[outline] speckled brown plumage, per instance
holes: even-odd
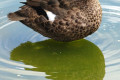
[[[53,39],[59,41],[71,41],[80,39],[85,37],[95,32],[99,27],[101,22],[102,14],[102,10],[100,4],[98,0],[27,0],[27,1],[24,6],[21,7],[21,10],[18,11],[13,13],[11,13],[7,16],[12,20],[18,20],[29,27],[36,31],[45,36]],[[52,12],[57,15],[55,19],[54,22],[49,21],[47,15],[44,10],[47,10]]]

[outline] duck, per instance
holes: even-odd
[[[102,19],[102,9],[99,0],[28,0],[25,2],[20,2],[24,4],[25,5],[21,6],[19,10],[15,12],[12,12],[8,14],[8,18],[13,21],[19,21],[28,27],[39,33],[44,36],[52,39],[57,41],[68,42],[77,40],[82,39],[90,35],[96,31],[97,31],[101,23]],[[54,21],[51,21],[49,18],[47,14],[47,11],[49,11],[56,15]]]

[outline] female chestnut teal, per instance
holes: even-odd
[[[59,41],[67,42],[76,40],[81,39],[95,32],[99,27],[101,22],[102,16],[102,11],[101,6],[99,2],[99,0],[27,0],[27,2],[21,2],[25,4],[25,5],[21,7],[21,9],[13,13],[8,14],[9,19],[15,21],[19,21],[36,31],[45,36],[53,39]],[[45,11],[45,10],[50,11],[56,15],[55,19],[53,22],[49,20],[49,19]]]

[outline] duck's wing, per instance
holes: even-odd
[[[8,14],[8,18],[13,21],[19,21],[24,20],[28,18],[34,18],[38,17],[42,15],[47,19],[48,19],[47,13],[40,7],[32,6],[25,5],[19,8],[21,9],[15,12],[11,13]],[[24,4],[26,4],[25,2]]]
[[[37,8],[37,10],[35,6],[33,7],[32,7],[28,5],[23,5],[25,6],[20,7],[21,9],[15,12],[11,13],[8,14],[8,18],[13,21],[19,21],[25,25],[42,34],[45,36],[47,35],[45,34],[47,34],[45,29],[47,29],[45,28],[50,26],[48,25],[45,27],[42,26],[45,25],[50,21],[48,21],[48,17],[47,17],[45,12],[44,11],[40,9],[40,7]]]
[[[8,14],[8,17],[12,20],[17,21],[27,19],[25,18],[37,17],[38,14],[38,16],[42,15],[46,18],[48,19],[48,17],[45,11],[43,10],[47,10],[50,11],[58,16],[55,17],[59,18],[62,18],[67,15],[68,17],[67,11],[71,9],[71,6],[70,6],[72,2],[75,3],[71,0],[72,1],[68,0],[64,1],[65,0],[27,0],[27,2],[20,2],[26,5],[23,6],[19,8],[22,8],[18,11],[17,12]]]
[[[72,10],[73,9],[68,9],[64,7],[62,7],[62,5],[60,1],[60,0],[39,0],[41,2],[35,2],[38,1],[38,0],[28,0],[26,4],[25,2],[26,5],[22,6],[20,10],[12,14],[15,14],[20,17],[24,17],[25,18],[24,20],[20,20],[20,22],[21,22],[34,30],[38,32],[47,37],[49,37],[56,40],[63,41],[71,41],[75,39],[79,39],[80,37],[83,38],[84,36],[84,35],[80,33],[84,33],[82,29],[83,27],[84,29],[84,25],[85,25],[84,23],[82,27],[81,25],[82,21],[81,23],[81,16],[79,20],[78,18],[80,13],[80,16],[82,12],[77,8]],[[52,22],[47,19],[44,15],[42,15],[39,9],[41,7],[43,9],[53,12],[53,13],[57,15],[56,16],[55,20]],[[53,1],[53,2],[48,2],[50,1]],[[58,1],[56,2],[55,3],[54,1]],[[58,2],[60,3],[58,4],[57,2]],[[61,4],[61,8],[60,6]],[[62,1],[64,0],[61,0]]]
[[[66,15],[66,10],[67,10],[71,9],[72,5],[71,6],[72,1],[74,4],[74,1],[72,0],[27,0],[26,4],[30,6],[34,6],[39,7],[40,6],[44,9],[50,11],[55,14],[58,15],[63,15],[61,16]]]
[[[52,6],[56,7],[54,6],[59,7],[66,9],[67,9],[73,6],[72,3],[73,5],[76,1],[77,3],[81,1],[73,0],[27,0],[27,2],[26,3],[32,6],[42,6],[44,9],[47,5]]]

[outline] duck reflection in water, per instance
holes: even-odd
[[[43,41],[34,43],[28,42],[22,44],[16,48],[11,52],[11,56],[10,59],[15,61],[19,61],[22,62],[27,65],[31,65],[37,68],[28,69],[30,68],[25,68],[25,70],[30,70],[35,71],[44,72],[48,75],[50,75],[51,76],[46,76],[46,80],[48,79],[57,80],[103,80],[105,73],[105,63],[103,55],[101,51],[97,46],[90,42],[84,39],[83,39],[76,41],[66,43],[64,42],[58,42],[50,39]]]

